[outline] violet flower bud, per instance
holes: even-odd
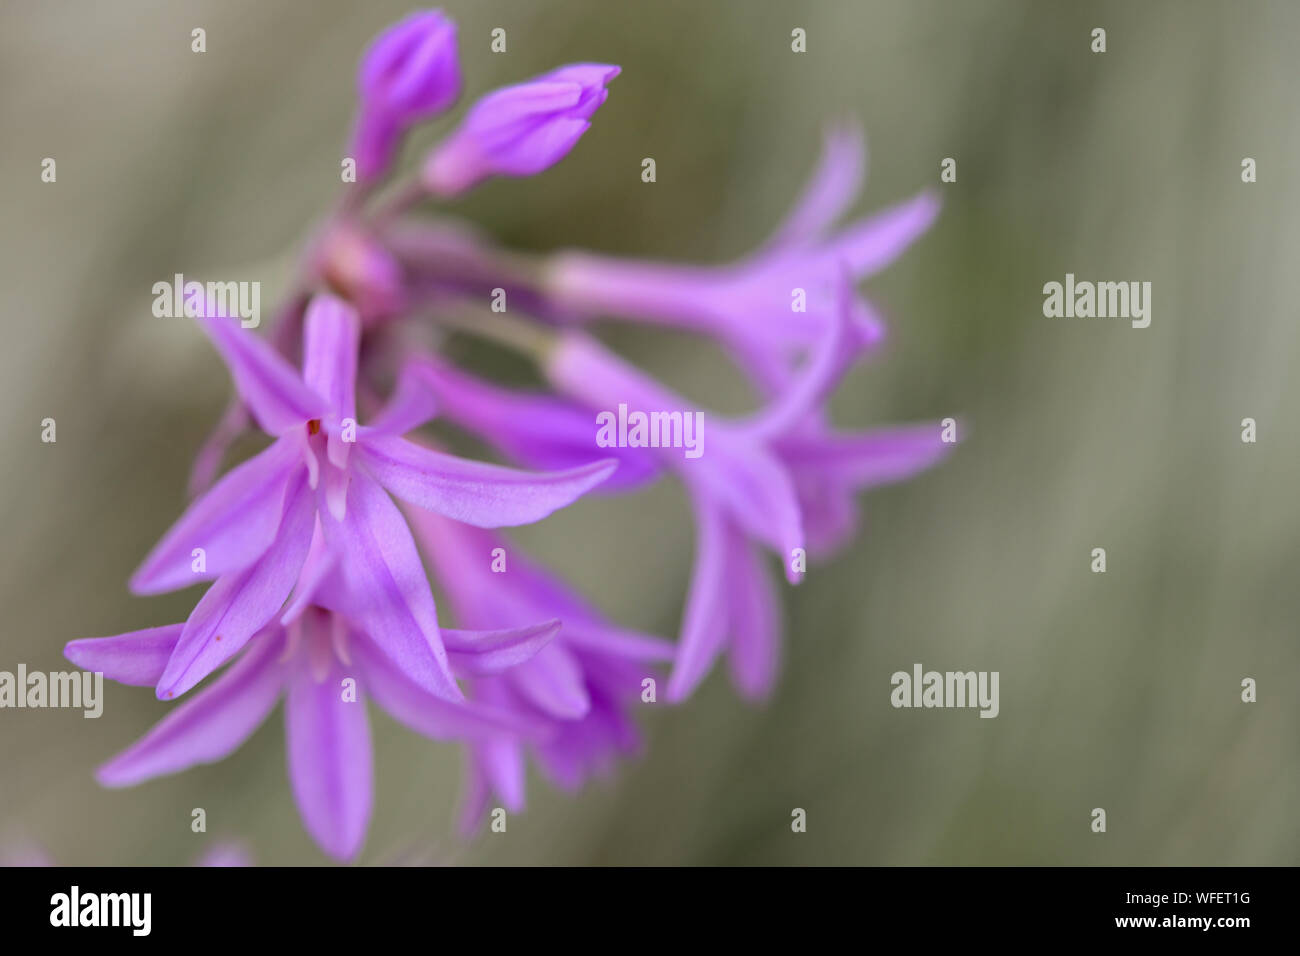
[[[363,55],[358,75],[359,112],[352,139],[351,152],[356,161],[359,181],[369,181],[383,175],[391,164],[403,134],[413,124],[444,112],[459,96],[461,81],[456,48],[456,26],[438,10],[415,12],[381,33]]]
[[[542,172],[566,156],[590,125],[589,119],[607,98],[606,84],[621,72],[618,66],[598,64],[571,64],[523,83],[491,92],[473,106],[460,126],[430,154],[422,173],[424,185],[436,195],[456,196],[491,175],[522,177]]]

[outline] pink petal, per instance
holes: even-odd
[[[355,391],[360,333],[360,321],[355,310],[333,295],[322,294],[316,296],[308,306],[304,320],[303,381],[323,399],[338,418],[355,418]]]
[[[304,475],[296,479],[286,497],[285,513],[273,544],[257,562],[247,569],[221,577],[205,594],[189,617],[157,689],[159,699],[168,699],[188,690],[232,656],[279,612],[298,578],[309,548],[315,515],[314,502]]]
[[[329,543],[341,557],[338,570],[346,588],[346,615],[376,640],[382,651],[421,687],[433,694],[455,701],[464,698],[453,677],[441,641],[428,579],[404,519],[382,488],[363,474],[355,473],[349,485],[346,516],[341,522],[329,515],[322,516],[322,525]]]
[[[400,436],[423,425],[434,417],[437,409],[436,399],[425,382],[423,373],[416,363],[408,362],[403,366],[389,401],[369,424],[365,430],[387,435]]]
[[[110,637],[73,640],[64,647],[64,656],[83,670],[103,673],[108,679],[132,686],[153,686],[158,683],[183,629],[183,623],[145,629]]]
[[[733,529],[729,535],[726,573],[729,602],[730,668],[733,680],[741,693],[753,700],[768,696],[775,682],[779,668],[779,607],[768,572],[755,548]]]
[[[154,594],[182,588],[246,568],[260,557],[273,542],[283,514],[285,492],[300,463],[297,449],[291,441],[280,440],[231,471],[190,506],[146,558],[129,583],[133,593]],[[193,571],[193,549],[204,549],[205,571]]]
[[[480,630],[474,631],[441,629],[442,639],[454,671],[460,676],[492,676],[530,660],[549,643],[561,629],[561,622],[557,617],[537,624],[501,630]]]
[[[860,279],[868,277],[887,267],[918,238],[925,233],[937,217],[941,201],[933,191],[926,191],[848,227],[836,236],[823,252],[833,262],[846,262],[854,277]]]
[[[768,248],[775,249],[814,241],[833,225],[854,201],[863,182],[865,169],[865,147],[861,129],[855,125],[846,125],[828,129],[824,137],[822,155],[817,168],[787,218],[768,243]]]
[[[227,756],[239,747],[263,721],[274,706],[282,685],[282,672],[276,661],[283,644],[279,639],[267,634],[214,682],[190,699],[178,705],[138,742],[100,768],[96,777],[102,785],[110,787],[129,786],[158,775],[174,773],[198,764],[214,762]]]
[[[383,486],[403,500],[454,519],[481,527],[498,527],[532,523],[569,504],[610,476],[617,463],[607,459],[559,472],[528,472],[472,461],[433,451],[400,438],[368,434],[358,448],[366,467]]]
[[[326,853],[339,860],[352,860],[361,849],[372,810],[373,773],[371,739],[364,697],[359,690],[354,700],[345,700],[341,681],[349,675],[336,660],[323,680],[317,681],[304,654],[290,666],[286,715],[287,756],[291,788],[306,829]]]
[[[215,316],[199,318],[199,325],[209,336],[227,364],[238,392],[262,429],[277,437],[290,429],[327,414],[330,410],[327,402],[304,383],[292,366],[265,341],[248,329],[242,328],[238,320]]]
[[[725,589],[726,583],[727,537],[726,520],[716,505],[703,496],[693,495],[696,513],[696,551],[676,660],[668,685],[668,698],[672,703],[684,700],[704,678],[725,642],[728,630],[728,604]]]
[[[552,643],[539,652],[530,660],[510,672],[512,687],[542,711],[561,720],[578,720],[586,715],[591,706],[583,669],[573,655],[561,646]]]
[[[363,676],[367,691],[384,710],[397,721],[418,733],[436,740],[479,738],[504,734],[532,736],[536,733],[535,722],[524,715],[470,701],[452,702],[428,693],[409,679],[367,637],[354,635],[350,649]]]

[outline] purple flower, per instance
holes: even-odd
[[[560,314],[571,314],[579,320],[608,316],[670,325],[712,336],[729,346],[751,374],[768,377],[817,341],[834,321],[841,304],[837,289],[841,270],[846,269],[855,280],[865,279],[892,263],[934,220],[940,203],[928,192],[827,235],[834,223],[856,196],[863,166],[861,135],[843,128],[829,132],[821,164],[793,210],[764,247],[738,263],[719,267],[691,266],[618,259],[577,252],[564,254],[551,264],[544,286]],[[851,314],[851,335],[863,348],[878,345],[884,334],[883,324],[871,306],[855,297]]]
[[[304,567],[314,540],[338,553],[340,585],[354,595],[360,623],[382,637],[386,651],[423,687],[454,700],[460,698],[440,643],[432,598],[407,528],[384,489],[409,502],[476,525],[497,526],[535,522],[604,480],[616,465],[608,460],[557,473],[530,474],[456,458],[405,441],[400,435],[426,420],[433,412],[425,390],[400,385],[393,400],[368,427],[356,424],[354,395],[360,327],[357,315],[340,301],[322,295],[313,302],[306,319],[302,378],[266,344],[230,320],[210,317],[200,321],[229,366],[242,399],[260,426],[277,440],[269,448],[233,470],[195,502],[150,554],[130,582],[136,593],[157,593],[216,578],[186,623],[156,690],[162,699],[183,693],[236,653],[283,605]]]
[[[937,462],[947,450],[937,424],[889,432],[844,435],[830,431],[819,418],[821,402],[864,344],[852,332],[852,290],[842,276],[837,317],[798,375],[789,377],[783,392],[755,415],[744,421],[722,421],[708,415],[708,451],[693,460],[674,447],[645,448],[678,474],[690,495],[696,526],[696,554],[668,698],[675,702],[689,695],[721,652],[728,651],[734,681],[744,695],[761,698],[771,690],[778,670],[780,630],[775,592],[755,543],[779,555],[791,584],[801,580],[807,555],[806,515],[812,515],[819,547],[839,542],[854,519],[852,494],[871,485],[910,476]],[[585,336],[569,332],[551,354],[545,371],[554,386],[599,411],[625,406],[644,412],[695,412],[693,406]]]
[[[403,673],[382,647],[343,615],[310,603],[297,610],[287,625],[273,624],[248,642],[241,656],[210,684],[171,711],[138,742],[102,766],[96,776],[103,786],[122,787],[223,759],[237,749],[267,717],[284,695],[288,765],[293,794],[306,828],[323,850],[339,860],[352,859],[361,849],[372,808],[371,740],[365,701],[369,696],[396,720],[420,734],[439,740],[533,734],[533,728],[511,713],[470,702],[453,703],[428,693]],[[115,637],[73,641],[64,650],[69,660],[131,686],[158,683],[180,636],[182,624]],[[560,622],[553,620],[504,631],[486,632],[442,631],[452,665],[459,674],[489,674],[536,654],[557,632]]]
[[[461,829],[469,831],[478,825],[493,793],[511,813],[524,808],[525,749],[529,744],[542,771],[559,787],[576,791],[589,776],[607,771],[618,756],[635,752],[640,740],[628,711],[640,698],[643,680],[656,675],[652,665],[672,659],[673,646],[664,640],[614,627],[564,585],[531,563],[523,553],[497,534],[454,523],[431,513],[410,511],[413,531],[433,563],[461,625],[479,628],[508,628],[536,619],[539,613],[560,615],[563,624],[557,636],[543,649],[509,669],[474,676],[468,681],[470,697],[497,710],[513,713],[539,730],[532,740],[508,733],[469,738],[469,776]],[[502,557],[504,570],[493,570],[494,554]]]
[[[367,182],[382,176],[391,164],[402,135],[414,123],[434,117],[447,109],[459,95],[461,84],[456,48],[456,26],[438,10],[416,12],[378,35],[363,56],[358,75],[359,108],[350,150],[357,163],[358,181]]]
[[[791,584],[806,571],[807,548],[820,556],[845,543],[856,526],[858,492],[927,469],[948,451],[936,424],[847,432],[832,426],[824,404],[847,367],[882,341],[883,324],[852,284],[887,265],[930,226],[938,203],[928,194],[835,231],[834,225],[856,196],[866,154],[853,130],[832,131],[821,164],[790,216],[765,246],[733,266],[690,267],[569,253],[547,259],[500,248],[456,222],[415,220],[411,209],[427,196],[456,197],[487,177],[535,175],[562,159],[585,133],[619,67],[573,64],[482,97],[408,181],[377,198],[375,190],[411,125],[447,110],[461,90],[454,25],[439,12],[425,10],[385,30],[364,53],[358,77],[359,106],[351,144],[360,180],[312,235],[264,340],[210,309],[198,321],[229,367],[238,397],[197,456],[191,487],[203,490],[130,579],[133,591],[149,594],[212,582],[184,623],[68,643],[64,653],[78,665],[169,698],[202,685],[140,740],[98,770],[106,786],[125,786],[225,757],[240,745],[284,697],[290,782],[305,828],[328,854],[352,860],[364,842],[373,800],[367,699],[422,735],[463,742],[470,761],[465,826],[472,829],[494,797],[513,811],[523,806],[526,759],[562,788],[575,789],[638,746],[633,712],[658,664],[672,662],[666,699],[685,698],[724,653],[744,695],[768,694],[779,670],[780,614],[769,554],[777,555]],[[629,492],[667,473],[683,482],[696,520],[696,550],[678,644],[619,628],[489,528],[533,523],[589,491]],[[675,326],[719,339],[743,366],[763,399],[756,413],[725,420],[697,408],[575,328],[603,314]],[[554,392],[516,392],[477,378],[418,345],[450,330],[480,335],[530,356]],[[464,460],[403,437],[432,418],[436,406],[444,419],[485,439],[526,471]],[[611,439],[609,418],[630,409],[678,427],[675,441]],[[227,448],[253,423],[271,438],[270,446],[213,482]],[[451,603],[464,631],[441,628],[417,538]],[[508,295],[511,315],[447,315],[446,306]],[[358,395],[368,424],[357,423]]]
[[[487,94],[472,107],[460,126],[431,153],[423,169],[422,181],[430,191],[439,196],[456,196],[485,178],[494,175],[518,177],[534,175],[554,165],[568,153],[590,126],[590,118],[608,96],[605,85],[621,72],[618,66],[598,64],[571,64],[528,81]]]

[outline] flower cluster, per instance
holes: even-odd
[[[807,192],[768,245],[735,266],[700,268],[569,253],[533,257],[501,249],[457,224],[415,214],[421,202],[460,194],[495,176],[535,176],[561,160],[582,138],[620,69],[602,64],[573,64],[482,97],[430,152],[413,177],[381,194],[406,131],[449,110],[462,89],[454,25],[438,11],[419,12],[384,31],[363,55],[350,153],[357,171],[343,202],[309,242],[294,287],[263,337],[209,302],[196,320],[230,370],[237,398],[195,461],[192,503],[130,579],[133,592],[150,595],[211,581],[185,622],[68,644],[69,660],[125,684],[153,686],[159,699],[185,698],[146,736],[98,770],[101,784],[122,787],[228,756],[285,699],[288,775],[304,825],[323,850],[341,861],[358,855],[373,806],[368,699],[418,734],[465,745],[469,769],[463,826],[472,831],[494,800],[512,810],[523,807],[526,757],[560,787],[575,788],[639,745],[632,712],[666,673],[668,701],[683,701],[724,654],[740,692],[759,698],[774,686],[780,654],[779,600],[769,563],[774,555],[790,583],[853,535],[857,492],[914,475],[938,461],[948,448],[937,423],[861,432],[836,430],[824,405],[843,372],[882,340],[882,324],[854,284],[890,262],[933,221],[937,204],[928,194],[836,231],[835,222],[856,196],[864,159],[859,135],[837,129]],[[677,642],[629,631],[606,619],[559,578],[531,561],[496,529],[536,522],[589,492],[622,494],[670,475],[684,484],[698,529],[693,569]],[[614,409],[635,408],[674,422],[703,411],[602,346],[585,328],[600,317],[669,325],[718,339],[750,377],[763,404],[747,418],[709,416],[708,442],[694,458],[660,441],[598,442],[597,421]],[[417,333],[433,328],[479,334],[532,356],[550,389],[533,393],[504,388],[452,365]],[[436,414],[499,450],[509,466],[455,458],[418,432]],[[271,438],[268,448],[215,479],[229,446],[252,425]],[[440,625],[426,566],[446,593],[459,630]],[[483,306],[508,300],[510,313]]]

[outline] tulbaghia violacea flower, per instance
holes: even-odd
[[[478,824],[493,794],[512,812],[524,809],[525,747],[530,745],[541,769],[557,786],[576,791],[589,776],[607,771],[618,756],[634,753],[640,740],[629,711],[640,702],[645,680],[656,676],[655,665],[671,659],[674,647],[662,639],[618,628],[498,534],[453,522],[432,513],[408,510],[413,530],[443,585],[460,624],[478,629],[512,628],[537,619],[538,613],[559,614],[563,625],[554,639],[536,654],[508,669],[475,675],[468,680],[469,698],[517,715],[528,725],[544,729],[531,741],[510,733],[467,738],[470,774],[461,827],[468,832]],[[494,570],[492,555],[501,561]]]
[[[617,66],[584,63],[568,65],[523,83],[494,91],[475,103],[459,127],[429,155],[422,172],[424,187],[437,196],[455,196],[490,176],[531,176],[549,168],[569,153],[578,140],[590,127],[590,118],[608,96],[605,86],[620,72]]]
[[[935,220],[940,202],[930,191],[826,235],[856,197],[861,181],[863,149],[860,133],[841,127],[828,134],[821,163],[793,210],[765,246],[737,263],[723,266],[696,266],[616,259],[583,252],[562,253],[548,264],[542,286],[560,315],[580,321],[601,317],[623,318],[672,326],[712,336],[729,347],[752,374],[769,377],[818,340],[843,306],[838,286],[842,269],[855,280],[866,279],[892,263]],[[883,324],[870,304],[854,297],[851,314],[851,334],[863,348],[878,344],[884,333]]]
[[[237,660],[211,683],[180,704],[139,741],[101,767],[96,775],[104,786],[121,787],[226,758],[248,738],[284,695],[289,773],[294,797],[308,832],[325,851],[341,860],[353,859],[363,843],[372,808],[372,760],[366,700],[369,696],[395,719],[416,732],[437,740],[532,735],[534,728],[514,714],[468,702],[453,703],[429,693],[412,681],[381,647],[340,613],[304,602],[286,626],[275,623],[250,640]],[[148,685],[159,682],[181,634],[181,624],[131,635],[71,642],[64,651],[72,662],[125,684]],[[462,674],[489,674],[536,654],[559,630],[558,620],[493,632],[442,631],[453,669]],[[320,593],[340,595],[340,589],[325,589]]]
[[[938,423],[873,434],[840,436],[821,425],[816,410],[864,343],[852,333],[853,301],[851,286],[841,278],[839,306],[816,349],[782,394],[749,419],[734,422],[703,412],[708,436],[702,455],[693,459],[672,446],[644,449],[676,472],[690,494],[696,525],[696,552],[674,669],[668,687],[668,700],[679,701],[691,693],[719,654],[727,650],[734,682],[745,695],[760,698],[769,692],[776,678],[780,645],[778,602],[756,544],[779,556],[789,583],[798,583],[806,568],[808,515],[815,521],[818,545],[826,546],[843,536],[845,522],[854,520],[852,494],[870,485],[908,477],[936,463],[947,451]],[[566,333],[545,361],[547,377],[556,388],[598,411],[625,407],[645,412],[694,414],[700,410],[581,333]]]
[[[339,562],[341,584],[356,596],[359,622],[379,636],[386,651],[429,691],[457,700],[460,696],[440,644],[428,584],[402,518],[382,488],[409,502],[479,526],[499,526],[535,522],[605,479],[615,464],[605,461],[551,474],[530,474],[453,457],[407,442],[399,436],[429,418],[431,407],[416,391],[402,391],[369,427],[355,423],[355,385],[360,324],[354,310],[330,296],[315,299],[305,323],[303,374],[299,374],[262,341],[223,316],[200,320],[229,366],[240,396],[260,426],[276,440],[269,448],[233,470],[189,508],[145,560],[130,582],[136,593],[157,593],[216,578],[186,623],[156,689],[162,699],[185,692],[231,657],[281,609],[302,570],[315,534],[347,559]]]
[[[416,13],[380,34],[362,58],[352,150],[359,179],[306,244],[288,293],[262,338],[212,310],[198,321],[229,367],[238,395],[194,463],[192,504],[131,578],[136,593],[155,593],[213,581],[184,623],[68,644],[70,660],[127,684],[154,686],[159,697],[180,695],[226,666],[134,745],[99,770],[104,785],[123,786],[229,755],[284,697],[292,791],[308,832],[333,857],[351,860],[362,846],[373,799],[366,697],[421,734],[464,742],[471,758],[465,823],[476,823],[493,795],[512,810],[522,806],[526,754],[557,784],[571,789],[633,749],[638,736],[630,713],[657,664],[672,661],[666,698],[686,698],[724,651],[742,693],[761,697],[776,680],[780,645],[779,606],[766,555],[776,554],[792,584],[804,574],[806,557],[844,544],[856,526],[856,493],[914,475],[946,452],[937,424],[845,433],[829,424],[824,401],[849,365],[882,341],[883,323],[852,286],[894,260],[933,220],[938,204],[929,193],[835,231],[862,178],[861,137],[841,129],[828,138],[822,163],[792,214],[766,245],[734,266],[694,267],[614,259],[578,251],[543,257],[504,250],[459,224],[411,215],[417,201],[458,196],[491,176],[533,176],[563,159],[587,129],[619,67],[592,63],[572,64],[482,97],[405,183],[378,197],[406,131],[451,106],[461,87],[453,24],[438,11]],[[678,645],[620,629],[497,535],[483,529],[535,522],[587,492],[630,492],[668,472],[686,486],[697,523],[696,551]],[[576,327],[603,315],[670,325],[719,339],[748,372],[763,399],[758,412],[728,421],[698,409]],[[415,319],[508,344],[534,359],[553,392],[516,392],[476,378],[428,349]],[[604,447],[597,416],[619,409],[705,415],[698,456],[674,447]],[[404,437],[431,419],[436,401],[444,418],[481,436],[528,472],[456,458]],[[273,442],[213,482],[232,441],[255,423]],[[413,529],[450,598],[464,632],[441,628]],[[458,318],[449,311],[505,292],[511,314]],[[357,395],[369,413],[366,426],[357,422]],[[499,547],[508,567],[492,567]]]
[[[358,75],[358,113],[350,150],[357,164],[358,181],[372,181],[388,171],[402,136],[411,125],[436,116],[452,105],[460,93],[461,82],[456,46],[456,26],[439,11],[419,11],[385,30],[373,41],[363,56]]]

